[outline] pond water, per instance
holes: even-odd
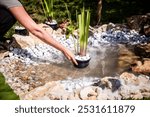
[[[58,64],[54,63],[49,65],[39,66],[43,72],[46,72],[47,70],[47,73],[51,74],[49,78],[49,80],[57,80],[71,78],[73,79],[83,77],[99,77],[99,78],[107,76],[116,76],[116,75],[121,73],[124,69],[124,66],[119,66],[118,62],[119,54],[120,49],[119,46],[115,45],[116,46],[110,45],[102,45],[98,47],[100,48],[90,48],[89,51],[90,49],[89,53],[91,57],[91,59],[88,67],[84,68],[77,68],[72,65],[71,64],[71,63],[66,60],[64,63]]]

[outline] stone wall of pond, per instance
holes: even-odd
[[[150,81],[149,77],[148,77],[141,75],[136,76],[130,73],[125,72],[119,76],[113,77],[105,77],[101,79],[96,78],[91,81],[90,80],[91,84],[84,86],[87,83],[85,82],[89,82],[89,80],[87,77],[86,79],[82,78],[75,80],[66,80],[62,81],[50,82],[47,83],[43,86],[39,87],[35,89],[23,96],[22,95],[22,99],[36,100],[41,99],[49,99],[56,100],[54,99],[63,100],[110,100],[130,99],[138,99],[149,98],[150,96]]]

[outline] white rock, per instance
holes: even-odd
[[[82,89],[81,88],[80,95],[81,99],[86,100],[91,96],[97,96],[97,93],[91,88],[93,87],[86,87]]]

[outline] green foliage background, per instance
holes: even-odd
[[[144,14],[150,12],[150,9],[148,3],[149,3],[148,0],[103,0],[102,17],[101,23],[113,22],[115,23],[119,22],[120,23],[125,22],[126,18],[132,15]],[[67,17],[67,12],[65,7],[64,2],[66,3],[71,14],[73,20],[77,19],[76,18],[76,9],[79,13],[84,3],[85,8],[90,8],[91,10],[92,19],[91,20],[94,25],[95,23],[96,17],[97,5],[99,0],[55,0],[54,5],[54,15],[58,22],[60,22],[66,19]],[[29,14],[32,16],[35,21],[40,22],[44,21],[45,20],[43,12],[41,5],[41,0],[21,0]]]
[[[4,76],[0,73],[0,100],[19,100],[19,96],[17,96],[7,83],[6,84]]]
[[[150,13],[149,1],[147,0],[103,0],[102,15],[100,24],[112,22],[115,23],[124,23],[126,22],[126,18],[132,16],[132,15],[136,15],[145,14],[149,12]],[[97,25],[96,19],[97,13],[96,15],[97,9],[97,5],[99,0],[55,0],[54,5],[54,18],[56,19],[58,23],[62,22],[66,19],[68,18],[67,13],[66,6],[65,8],[64,2],[66,3],[71,14],[72,20],[72,21],[76,22],[76,9],[78,12],[79,13],[84,3],[84,5],[86,9],[90,8],[91,14],[91,24],[93,27],[96,23]],[[35,21],[38,23],[44,22],[46,18],[45,19],[43,11],[42,9],[41,0],[20,0],[22,4],[23,4],[27,11],[34,20]],[[14,33],[12,29],[7,34],[6,36],[9,37]]]
[[[134,15],[141,15],[145,14],[149,12],[150,14],[150,9],[148,0],[103,0],[102,18],[102,22],[112,22],[116,23],[119,22],[123,23],[121,22],[126,22],[126,18],[131,16]]]

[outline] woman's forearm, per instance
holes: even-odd
[[[60,44],[55,40],[45,31],[38,26],[31,18],[26,12],[24,8],[22,6],[20,7],[16,7],[10,8],[10,10],[17,20],[28,30],[34,35],[46,43],[54,47],[63,52],[65,48],[65,47]]]
[[[64,46],[59,43],[59,42],[52,38],[52,36],[50,36],[47,32],[42,29],[38,27],[37,28],[30,31],[31,33],[46,43],[50,45],[63,52],[65,48]]]
[[[21,7],[17,7],[9,8],[10,11],[20,23],[21,24],[34,35],[46,43],[54,47],[59,50],[70,60],[76,64],[77,64],[76,60],[75,60],[74,56],[71,51],[70,51],[58,42],[51,37],[47,32],[39,27],[32,19],[28,14],[23,7],[24,6],[19,6]]]

